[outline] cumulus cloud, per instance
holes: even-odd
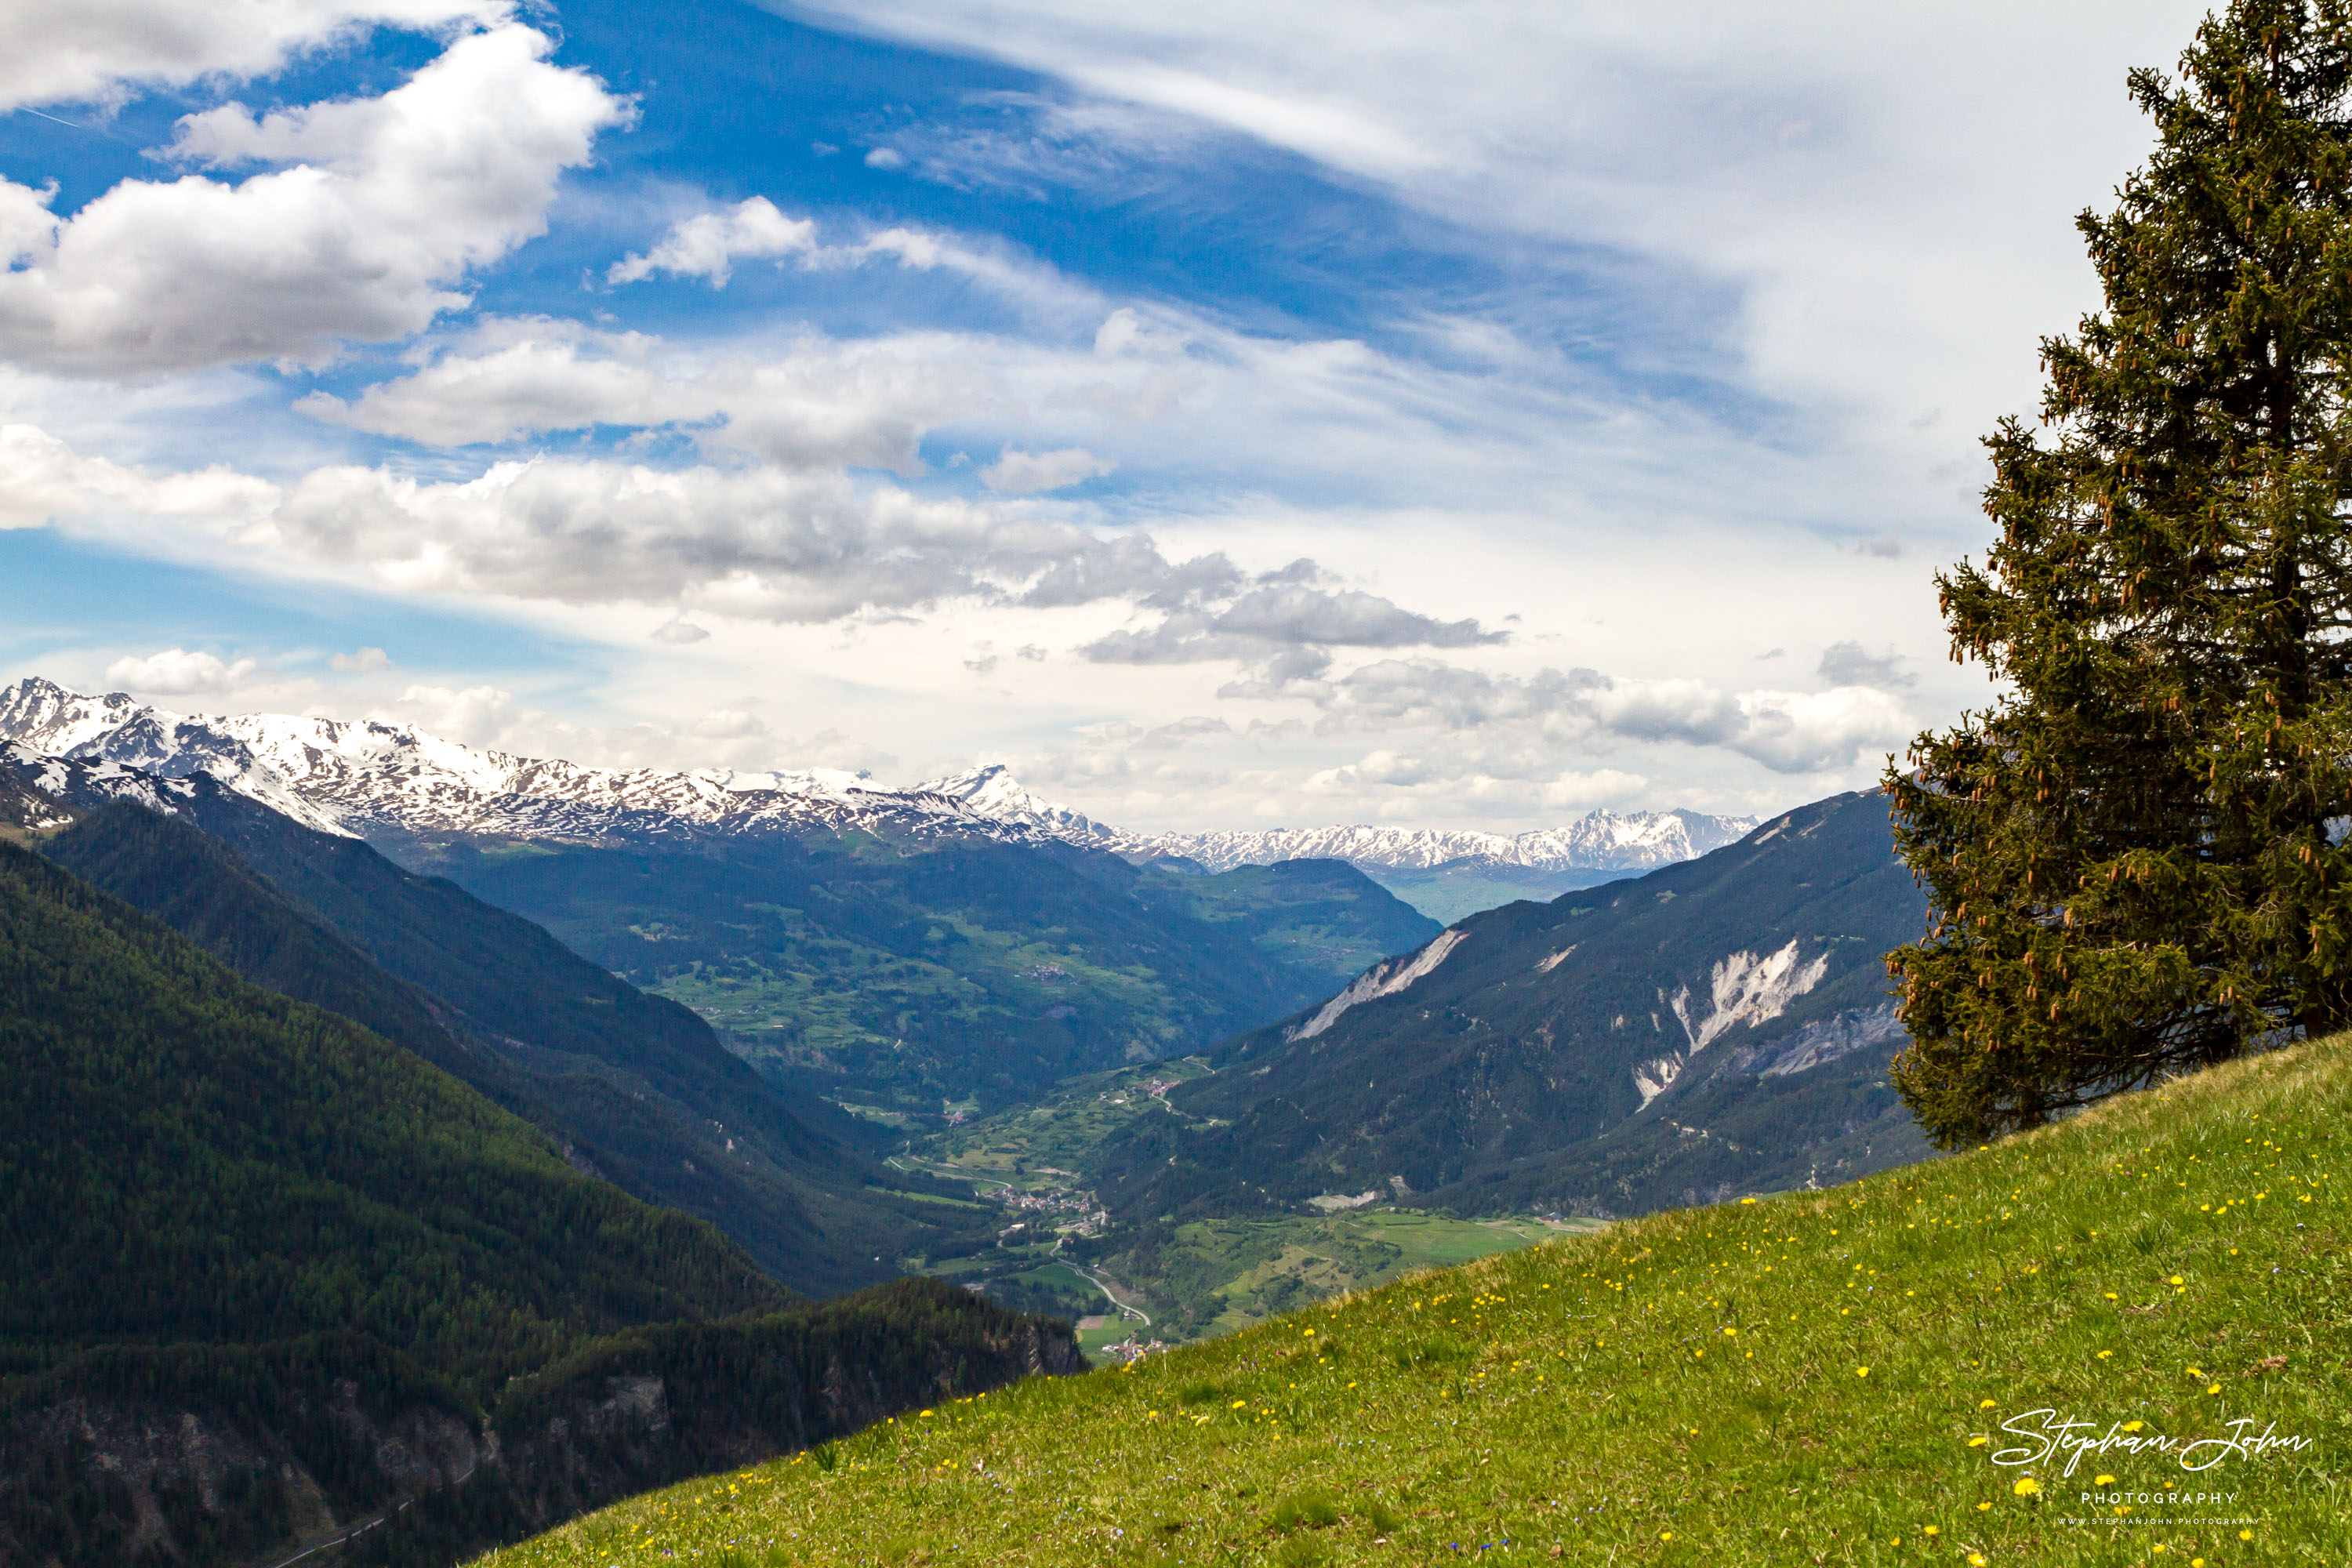
[[[738,258],[776,259],[815,253],[816,229],[813,220],[788,218],[765,197],[752,197],[726,211],[699,214],[674,225],[657,246],[645,256],[632,255],[607,269],[607,283],[617,285],[641,280],[660,270],[676,276],[707,278],[714,289],[725,287]]]
[[[768,732],[768,725],[755,715],[740,709],[719,709],[708,711],[691,726],[691,733],[707,739],[737,740],[764,735]]]
[[[526,713],[509,691],[485,684],[461,689],[419,684],[409,686],[382,717],[413,724],[429,733],[471,746],[483,747],[511,742],[518,723],[539,716]]]
[[[496,0],[245,0],[236,5],[189,5],[181,0],[16,0],[0,11],[0,109],[111,99],[129,85],[184,85],[210,77],[250,78],[273,71],[304,48],[339,40],[373,24],[431,30],[459,20],[493,21],[509,9]]]
[[[711,634],[705,628],[679,618],[673,618],[649,634],[653,640],[677,646],[689,646],[708,639]]]
[[[1377,749],[1349,763],[1313,772],[1299,787],[1307,797],[1378,803],[1377,811],[1386,816],[1408,816],[1434,807],[1452,816],[1465,805],[1500,806],[1516,813],[1536,810],[1573,814],[1641,800],[1651,782],[1645,775],[1607,767],[1586,771],[1560,768],[1556,758],[1542,759],[1489,748]]]
[[[956,500],[925,500],[887,486],[863,491],[845,476],[771,468],[664,470],[610,460],[547,458],[495,464],[476,480],[429,482],[368,467],[314,469],[286,492],[264,528],[253,533],[310,560],[364,569],[387,586],[412,591],[467,592],[576,604],[670,603],[775,622],[827,622],[864,609],[912,612],[958,598],[993,603],[1033,603],[1042,587],[1057,603],[1147,595],[1175,570],[1147,540],[1102,538],[1079,526],[1013,517]]]
[[[1406,609],[1381,596],[1328,585],[1312,562],[1299,561],[1279,571],[1247,578],[1220,554],[1188,563],[1144,603],[1163,612],[1153,626],[1108,633],[1080,649],[1088,659],[1105,664],[1177,664],[1231,659],[1261,666],[1256,681],[1293,682],[1317,676],[1328,665],[1328,648],[1465,647],[1504,642],[1507,634],[1486,631],[1475,619],[1444,621]]]
[[[980,471],[979,479],[992,489],[1005,494],[1020,495],[1060,489],[1115,471],[1117,463],[1100,458],[1081,447],[1034,453],[1008,446],[1003,449],[997,461]]]
[[[1436,622],[1366,594],[1327,588],[1311,561],[1252,577],[1220,554],[1171,562],[1149,537],[1029,516],[1005,506],[919,498],[893,486],[861,487],[842,472],[800,472],[770,466],[662,469],[609,459],[550,457],[496,463],[472,480],[425,480],[382,468],[335,466],[311,470],[288,487],[220,470],[159,478],[79,455],[37,428],[0,426],[0,489],[20,526],[59,517],[179,513],[248,547],[273,547],[301,561],[355,570],[396,591],[464,593],[581,605],[662,604],[773,622],[824,623],[864,611],[916,612],[952,601],[1049,609],[1124,599],[1181,620],[1167,652],[1110,653],[1113,661],[1157,662],[1213,656],[1182,645],[1193,634],[1263,652],[1303,637],[1355,646],[1459,646],[1493,639],[1470,622]]]
[[[125,657],[108,665],[104,677],[110,687],[143,695],[175,696],[226,693],[244,681],[258,668],[257,661],[249,658],[226,662],[212,653],[173,647],[143,657]]]
[[[1831,645],[1822,654],[1817,669],[1820,676],[1835,686],[1908,687],[1916,684],[1916,677],[1903,670],[1903,658],[1892,652],[1874,656],[1859,643],[1849,640]]]
[[[275,505],[278,490],[271,483],[217,465],[199,471],[157,477],[103,458],[83,456],[37,426],[15,422],[0,426],[0,529],[39,527],[58,517],[116,512],[158,518],[184,518],[236,523],[264,516]]]
[[[970,345],[946,334],[917,333],[850,342],[802,337],[760,356],[698,356],[635,333],[598,333],[564,322],[531,318],[491,321],[460,350],[443,353],[409,375],[376,384],[350,401],[313,393],[295,406],[320,419],[437,446],[501,443],[524,435],[601,426],[682,429],[703,448],[800,467],[862,466],[916,471],[921,436],[937,424],[1009,402],[1001,379]]]
[[[0,182],[0,356],[37,368],[73,374],[135,375],[268,358],[328,359],[342,340],[387,341],[420,332],[441,312],[467,303],[462,279],[541,231],[560,175],[588,160],[596,133],[626,119],[629,108],[583,71],[551,65],[549,37],[521,25],[503,24],[459,37],[403,85],[383,95],[257,113],[234,103],[185,118],[165,155],[191,169],[273,165],[236,184],[192,173],[171,182],[124,180],[64,219],[47,211],[55,192]]]
[[[377,647],[364,647],[352,653],[332,655],[329,661],[330,667],[336,670],[348,673],[365,674],[389,668],[392,662],[384,649]]]
[[[460,688],[420,684],[408,687],[398,699],[372,710],[367,717],[520,756],[565,758],[588,765],[616,769],[715,767],[761,772],[786,768],[824,768],[866,773],[897,767],[895,754],[832,728],[802,738],[779,733],[746,706],[714,707],[689,722],[647,722],[602,729],[566,721],[499,687],[485,684]]]
[[[1480,747],[1517,746],[1540,771],[1562,746],[1597,752],[1625,742],[1722,748],[1782,773],[1817,773],[1852,766],[1868,751],[1898,743],[1912,726],[1900,701],[1870,687],[1850,686],[1818,694],[1767,690],[1730,693],[1700,679],[1619,679],[1589,668],[1545,669],[1529,678],[1494,673],[1424,659],[1383,659],[1337,677],[1236,682],[1224,689],[1235,697],[1307,699],[1321,710],[1325,731],[1424,728],[1455,734],[1499,731],[1476,742]]]

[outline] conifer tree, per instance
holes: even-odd
[[[1990,706],[1914,743],[1909,771],[1889,766],[1897,848],[1929,892],[1931,932],[1888,957],[1913,1042],[1895,1064],[1895,1082],[1932,1137],[1948,1146],[2046,1120],[2054,1113],[2273,1041],[2352,1023],[2352,7],[2344,0],[2241,0],[2202,25],[2175,82],[2144,68],[2128,80],[2159,142],[2109,214],[2078,218],[2105,299],[2073,336],[2044,341],[2043,432],[2010,418],[1987,440],[1995,470],[1985,505],[2000,533],[1982,568],[1968,563],[1937,578],[1955,658],[1981,659],[2003,688]]]

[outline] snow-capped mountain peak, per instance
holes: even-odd
[[[1097,845],[1123,837],[1117,831],[1098,825],[1084,815],[1045,799],[1020,784],[1004,763],[993,763],[916,784],[910,793],[953,802],[975,816],[1005,824],[1029,827],[1068,841]]]
[[[92,698],[29,678],[0,691],[0,739],[44,755],[121,765],[163,780],[207,775],[315,828],[348,835],[435,832],[588,842],[659,837],[694,830],[796,833],[850,830],[1065,841],[1141,859],[1180,856],[1214,870],[1309,858],[1339,858],[1365,868],[1428,868],[1471,860],[1540,869],[1636,870],[1690,858],[1745,835],[1753,821],[1686,812],[1591,814],[1568,826],[1517,835],[1362,826],[1221,832],[1135,834],[1103,824],[1031,792],[1003,764],[990,764],[897,791],[840,770],[609,770],[463,745],[403,724],[268,714],[193,716],[144,706],[120,693]]]

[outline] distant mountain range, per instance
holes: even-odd
[[[20,766],[153,799],[215,793],[323,841],[365,844],[409,873],[446,878],[478,899],[542,927],[593,966],[699,1013],[733,1053],[794,1094],[854,1108],[869,1131],[911,1129],[1021,1100],[1065,1076],[1200,1049],[1311,1003],[1378,958],[1423,943],[1438,926],[1349,867],[1321,860],[1204,873],[1196,866],[1147,865],[1023,822],[998,820],[946,794],[872,789],[847,775],[615,773],[461,747],[405,727],[286,717],[192,718],[27,679],[0,694],[0,738]],[[406,897],[389,886],[377,894],[316,893],[362,919],[372,905]]]
[[[710,834],[778,836],[866,831],[893,838],[975,837],[1022,843],[1064,842],[1138,860],[1171,860],[1214,871],[1319,858],[1347,862],[1441,920],[1515,897],[1538,897],[1689,859],[1745,835],[1755,820],[1688,812],[1592,813],[1567,826],[1515,835],[1364,826],[1169,833],[1131,833],[1039,797],[996,764],[896,790],[844,771],[607,770],[456,744],[405,725],[275,715],[194,716],[142,705],[121,693],[89,697],[31,677],[0,691],[0,738],[50,755],[113,762],[168,778],[203,773],[314,828],[367,837],[446,834],[587,844],[672,840]]]
[[[1213,871],[1305,858],[1336,858],[1366,869],[1424,870],[1466,862],[1540,871],[1639,871],[1686,860],[1738,839],[1757,826],[1755,818],[1717,816],[1683,810],[1623,814],[1596,811],[1565,826],[1507,836],[1486,832],[1363,826],[1137,834],[1104,825],[1043,799],[1023,787],[1001,763],[922,783],[912,793],[958,803],[981,816],[1134,858],[1165,857],[1193,861]]]

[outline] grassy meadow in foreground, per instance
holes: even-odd
[[[2352,1295],[2342,1159],[2352,1103],[2352,1045],[2340,1038],[2223,1068],[1994,1147],[1838,1188],[1674,1213],[1398,1282],[1123,1369],[1032,1383],[887,1424],[826,1449],[636,1499],[488,1558],[504,1568],[605,1568],[643,1563],[1421,1563],[1488,1552],[1597,1563],[1829,1563],[2204,1565],[2345,1562],[2352,1553],[2352,1498],[2340,1473],[2352,1408],[2345,1359]],[[2056,1422],[2105,1449],[2037,1454]],[[2127,1447],[2160,1437],[2205,1447],[2171,1454]]]

